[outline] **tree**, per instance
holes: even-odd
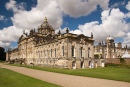
[[[4,60],[6,60],[6,56],[5,49],[2,47],[0,47],[0,60],[6,61]]]

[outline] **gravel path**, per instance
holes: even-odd
[[[5,68],[10,70],[15,71],[22,74],[29,76],[45,81],[59,85],[65,87],[130,87],[130,83],[126,82],[116,81],[110,80],[100,79],[87,77],[75,76],[63,74],[56,73],[43,71],[31,69],[26,68],[22,67],[12,66],[1,64],[0,63],[0,67]]]

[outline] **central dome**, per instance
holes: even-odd
[[[44,20],[45,21],[41,24],[41,28],[50,28],[48,29],[54,30],[52,26],[48,23],[46,16]]]
[[[38,28],[38,33],[49,35],[47,34],[53,34],[54,35],[55,34],[55,30],[53,28],[48,22],[46,16],[44,20],[44,21]]]

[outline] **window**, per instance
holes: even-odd
[[[40,57],[40,51],[38,51],[39,59]]]
[[[82,57],[83,47],[81,47],[80,50],[81,57]]]
[[[64,57],[64,46],[62,46],[62,54]]]
[[[52,56],[52,48],[51,50],[51,58]]]
[[[48,53],[48,49],[46,53],[47,55],[45,56],[49,57]]]
[[[73,45],[71,49],[72,51],[72,57],[74,57],[74,47]]]
[[[55,58],[56,56],[56,47],[55,49]]]
[[[88,59],[90,56],[90,48],[88,48]]]
[[[46,56],[45,49],[44,51],[44,58]]]
[[[41,50],[40,57],[42,57],[42,52]]]

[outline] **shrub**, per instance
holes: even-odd
[[[120,66],[120,64],[108,63],[107,64],[106,62],[105,67],[115,67]]]
[[[120,63],[125,63],[125,62],[124,58],[120,58]]]
[[[99,59],[99,55],[98,54],[94,54],[94,57],[95,59]]]
[[[116,67],[120,68],[118,67],[130,68],[130,65],[128,65],[124,63],[118,64],[111,63],[107,63],[106,62],[105,67]]]

